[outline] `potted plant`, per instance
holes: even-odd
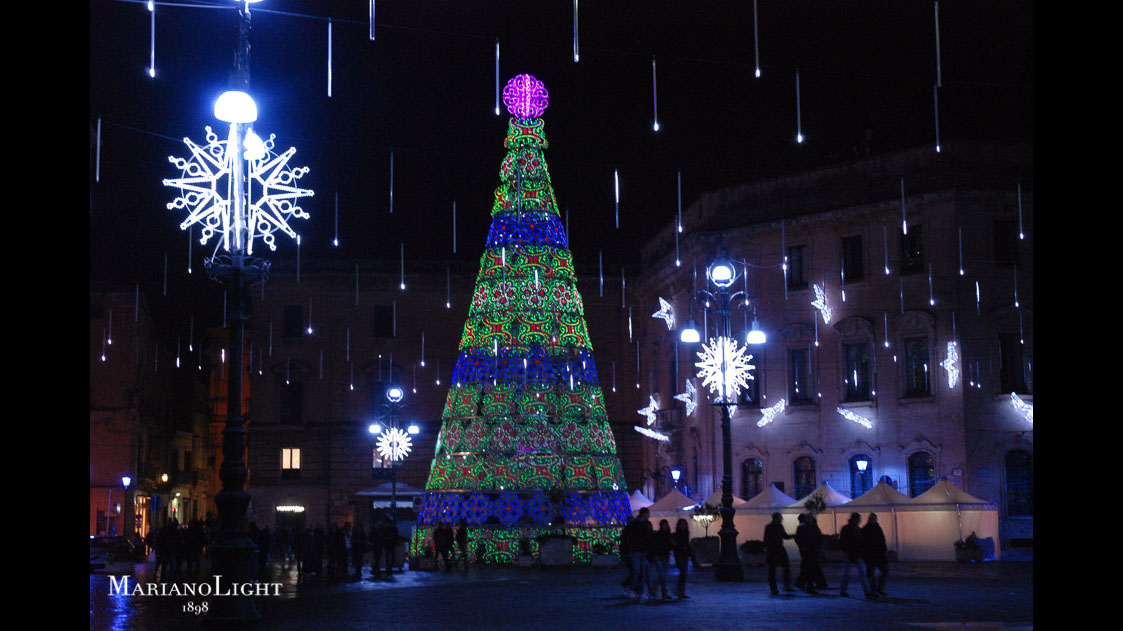
[[[532,548],[528,539],[524,538],[519,540],[519,553],[517,563],[519,567],[531,567],[533,564]]]
[[[539,563],[544,566],[567,566],[573,563],[576,538],[572,536],[559,533],[541,535],[537,539],[539,546]]]
[[[765,545],[762,540],[748,540],[741,545],[740,548],[742,555],[743,564],[747,566],[761,566],[765,564],[766,556]]]
[[[591,550],[592,555],[591,562],[594,567],[614,567],[619,564],[619,559],[610,547],[603,543],[597,542],[592,545]]]
[[[695,557],[700,565],[711,565],[717,561],[719,554],[719,536],[708,536],[708,528],[716,519],[720,512],[720,508],[715,505],[703,504],[694,508],[692,518],[695,522],[705,528],[706,535],[701,538],[693,538],[690,542],[695,553]]]
[[[968,563],[973,562],[979,562],[983,560],[983,551],[974,533],[973,533],[965,540],[959,540],[955,542],[956,558],[958,562]]]

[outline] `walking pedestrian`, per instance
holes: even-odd
[[[667,591],[666,577],[670,554],[673,547],[672,534],[669,523],[666,519],[660,520],[658,531],[653,532],[648,540],[647,553],[647,560],[651,570],[648,576],[648,591],[652,599],[659,598],[667,601],[671,598]],[[658,595],[656,592],[656,585],[661,589]]]
[[[795,591],[791,585],[790,564],[789,559],[783,544],[784,539],[793,539],[794,535],[787,534],[783,526],[781,513],[777,512],[772,514],[772,521],[765,528],[763,538],[766,551],[766,561],[768,568],[769,585],[772,595],[779,595],[776,579],[776,567],[782,568],[782,575],[785,591],[790,592]]]
[[[362,570],[365,554],[369,546],[369,543],[363,530],[361,524],[356,524],[351,539],[351,559],[354,570],[353,580],[362,580]]]
[[[818,526],[814,512],[806,514],[805,523],[808,530],[807,541],[809,556],[809,566],[806,578],[809,584],[813,584],[815,589],[824,590],[829,587],[822,569],[824,537]]]
[[[697,568],[697,562],[693,550],[690,544],[690,536],[688,522],[683,518],[679,518],[672,536],[673,551],[678,572],[677,589],[677,595],[679,599],[690,598],[686,594],[686,585],[688,562],[692,561]]]
[[[393,572],[393,568],[395,564],[395,551],[400,538],[394,518],[388,514],[382,526],[382,544],[385,557],[386,570],[388,577],[392,579]]]
[[[800,554],[800,563],[799,572],[795,581],[795,587],[802,590],[807,588],[808,583],[807,561],[805,561],[810,554],[807,550],[809,535],[809,530],[806,524],[807,515],[802,513],[797,516],[798,525],[794,535],[794,539]],[[814,580],[810,581],[813,590]]]
[[[371,561],[371,580],[381,578],[381,559],[383,550],[381,524],[376,522],[371,524],[368,539],[372,558]]]
[[[635,518],[628,522],[621,534],[621,547],[622,555],[626,555],[626,560],[629,570],[629,574],[625,584],[625,596],[631,599],[646,599],[646,593],[644,587],[644,568],[646,553],[646,544],[650,527],[649,516],[650,512],[648,508],[644,507],[639,512]]]
[[[450,525],[445,522],[441,522],[434,531],[433,539],[437,555],[434,565],[439,569],[440,559],[443,558],[446,572],[452,570],[450,556],[454,543],[454,534]]]
[[[848,597],[847,590],[851,569],[855,569],[863,589],[864,594],[867,599],[872,599],[877,597],[871,592],[869,583],[867,579],[865,566],[861,558],[861,553],[863,549],[862,532],[859,526],[861,518],[859,513],[852,513],[849,518],[848,523],[841,529],[839,537],[839,544],[844,556],[844,569],[840,587],[840,596]]]
[[[862,539],[867,576],[871,591],[881,597],[887,596],[885,589],[888,572],[888,553],[886,540],[875,513],[869,513],[866,524],[862,529]],[[875,569],[880,573],[875,583]]]
[[[467,571],[470,560],[468,550],[468,525],[465,518],[461,518],[455,537],[459,554],[463,562],[463,571]]]

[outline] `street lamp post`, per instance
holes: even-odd
[[[419,427],[413,423],[408,426],[407,431],[403,432],[400,427],[400,419],[402,410],[408,406],[402,402],[404,391],[400,386],[394,385],[388,388],[386,394],[388,403],[378,405],[380,413],[376,418],[388,420],[388,426],[384,429],[379,423],[372,423],[367,430],[372,434],[378,435],[378,449],[381,456],[390,461],[391,475],[391,495],[390,512],[396,522],[396,473],[398,464],[409,452],[411,448],[410,435],[415,435],[419,433]]]
[[[706,271],[707,279],[714,287],[715,291],[699,290],[691,299],[713,302],[717,319],[717,342],[720,347],[716,369],[720,388],[714,404],[720,406],[722,417],[722,449],[723,467],[721,505],[722,526],[719,532],[720,552],[715,574],[718,581],[742,581],[744,577],[743,569],[737,555],[736,544],[737,531],[732,520],[735,512],[732,506],[732,454],[731,421],[728,406],[736,403],[737,384],[736,379],[731,379],[730,370],[734,358],[728,355],[733,344],[730,327],[730,312],[735,301],[740,297],[744,307],[748,305],[751,298],[745,291],[731,293],[730,289],[738,274],[732,262],[724,254],[710,264]],[[686,343],[694,343],[702,340],[691,319],[688,327],[680,332],[680,340]],[[766,339],[757,322],[754,315],[753,331],[747,342],[761,345]]]

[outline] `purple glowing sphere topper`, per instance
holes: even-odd
[[[540,117],[548,105],[548,93],[541,81],[528,74],[519,74],[508,81],[503,91],[503,100],[506,107],[511,114],[519,118],[527,119]]]

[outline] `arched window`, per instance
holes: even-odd
[[[852,457],[849,461],[851,489],[851,499],[856,498],[869,490],[872,486],[873,472],[872,459],[863,453]]]
[[[1017,450],[1007,453],[1005,459],[1005,482],[1007,515],[1015,517],[1029,517],[1033,516],[1032,505],[1032,456],[1024,451]]]
[[[794,489],[796,499],[802,498],[810,494],[816,487],[816,481],[815,460],[809,456],[802,456],[794,461],[793,465]]]
[[[921,494],[933,486],[935,482],[935,474],[934,459],[929,452],[920,451],[911,455],[908,460],[909,490],[910,497],[915,497]]]
[[[751,499],[762,492],[762,486],[763,468],[761,459],[752,458],[742,461],[742,482],[741,497],[744,499]]]

